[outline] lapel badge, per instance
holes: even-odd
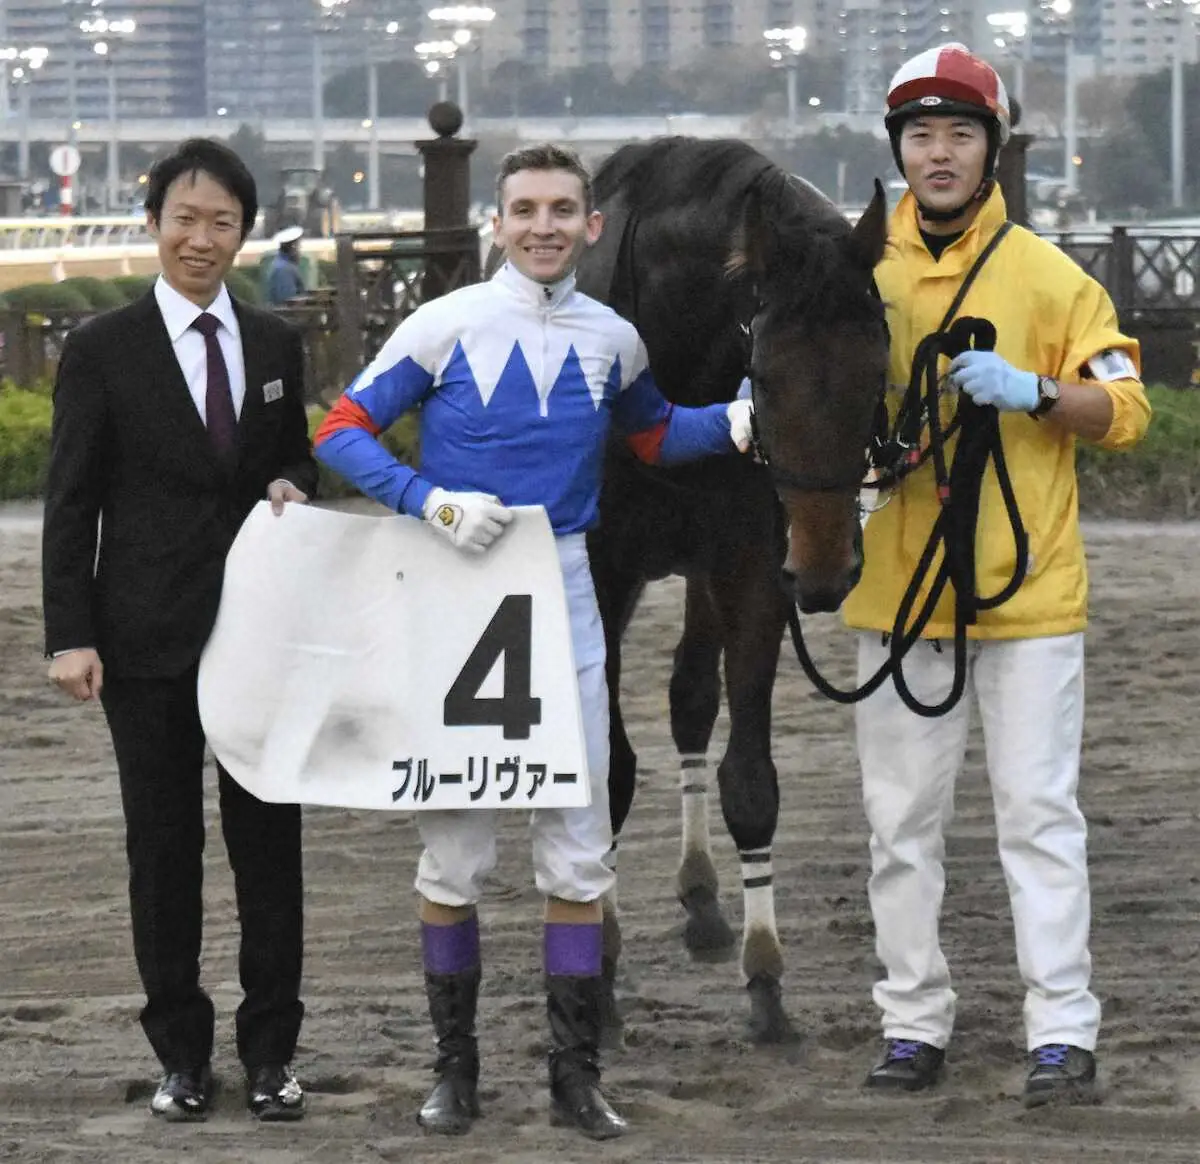
[[[279,400],[284,396],[282,379],[276,379],[264,384],[262,389],[264,402],[269,403]]]

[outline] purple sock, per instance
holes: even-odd
[[[439,975],[452,975],[472,969],[480,964],[479,931],[477,915],[473,915],[464,921],[450,925],[435,925],[422,922],[421,927],[424,967],[428,973]]]
[[[595,977],[601,975],[602,953],[602,924],[571,924],[546,922],[544,933],[544,967],[547,974],[551,975],[581,977]]]

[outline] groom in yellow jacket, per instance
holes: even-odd
[[[1085,823],[1076,801],[1083,717],[1087,582],[1074,462],[1077,437],[1110,449],[1128,448],[1143,436],[1150,417],[1137,342],[1121,333],[1112,303],[1103,288],[1056,247],[1014,226],[979,268],[957,315],[986,318],[997,328],[995,351],[970,350],[943,364],[943,425],[953,414],[958,392],[998,409],[1002,445],[1029,542],[1028,571],[1013,596],[969,625],[967,697],[940,719],[923,718],[908,710],[890,682],[857,706],[856,731],[872,859],[869,893],[884,976],[873,992],[883,1017],[884,1053],[865,1081],[872,1088],[920,1091],[938,1082],[955,1020],[955,996],[937,932],[945,884],[943,831],[952,816],[955,781],[963,762],[972,696],[982,721],[1000,852],[1011,902],[1019,971],[1026,988],[1024,1023],[1029,1060],[1025,1104],[1093,1097],[1100,1004],[1090,990],[1090,908]],[[920,54],[899,69],[890,87],[886,122],[896,160],[909,187],[891,219],[888,250],[875,272],[891,334],[890,384],[907,385],[918,344],[940,324],[968,274],[1007,217],[994,174],[995,160],[1011,129],[1007,95],[995,69],[961,45],[948,43]],[[859,632],[859,681],[872,675],[888,657],[887,637],[940,509],[932,466],[912,472],[865,528],[865,574],[844,605],[845,621]],[[954,595],[949,587],[903,666],[910,691],[927,704],[945,699],[953,674]],[[978,594],[997,594],[1013,576],[1018,553],[996,476],[988,471],[983,482],[975,546]]]

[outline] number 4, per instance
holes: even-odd
[[[541,723],[541,700],[531,695],[532,595],[508,595],[503,600],[445,697],[443,722],[445,726],[500,726],[505,739],[529,739],[531,726]],[[495,663],[503,655],[503,697],[483,698],[477,694]]]

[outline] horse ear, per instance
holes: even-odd
[[[851,250],[858,262],[870,273],[883,257],[887,238],[887,220],[888,214],[885,190],[879,179],[875,179],[875,192],[871,201],[855,225],[850,236]]]
[[[727,271],[731,274],[745,273],[756,279],[765,276],[771,254],[775,249],[775,232],[764,211],[759,191],[752,188],[747,194],[742,209],[742,217],[734,233],[730,252],[726,265]]]

